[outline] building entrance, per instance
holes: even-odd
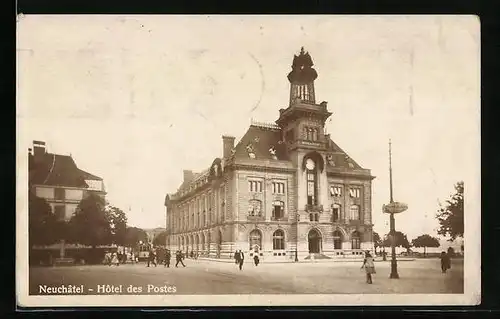
[[[320,253],[321,251],[321,247],[322,239],[320,233],[315,229],[311,229],[308,235],[308,239],[309,253]]]

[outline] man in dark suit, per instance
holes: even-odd
[[[168,267],[168,269],[170,265],[171,253],[169,249],[167,249],[165,253],[164,262],[164,267]]]
[[[239,269],[242,270],[242,268],[244,261],[244,255],[242,251],[240,249],[238,253],[239,255],[239,259],[238,257],[239,265]]]
[[[178,267],[179,262],[180,263],[184,266],[182,267],[186,267],[185,263],[184,265],[182,258],[183,260],[183,255],[181,251],[179,251],[181,250],[177,251],[176,256],[176,263],[175,267]]]

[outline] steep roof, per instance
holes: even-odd
[[[328,136],[329,144],[328,148],[331,153],[332,158],[335,165],[335,167],[343,168],[348,169],[362,169],[362,167],[356,162],[329,137]],[[348,164],[352,163],[352,167]]]
[[[85,182],[85,180],[103,180],[101,178],[79,169],[71,156],[48,153],[41,154],[35,158],[34,155],[30,155],[29,166],[29,172],[30,182],[34,184],[40,184],[54,186],[63,186],[70,187],[87,188],[88,186]]]
[[[270,125],[268,127],[259,125],[252,124],[244,135],[235,147],[234,156],[236,158],[249,158],[249,153],[246,147],[251,147],[256,159],[273,159],[272,153],[270,152],[270,148],[274,148],[277,160],[288,161],[289,157],[286,150],[286,146],[282,138],[282,134],[281,130]]]

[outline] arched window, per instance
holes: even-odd
[[[262,245],[262,236],[260,231],[256,229],[255,229],[250,232],[249,236],[250,250],[257,250],[261,249]]]
[[[360,236],[358,232],[356,231],[352,233],[351,237],[351,241],[352,249],[360,249]]]
[[[339,204],[333,204],[332,207],[332,219],[334,223],[335,223],[340,221],[340,214],[341,208]]]
[[[334,245],[334,249],[342,249],[342,239],[343,237],[341,232],[337,230],[335,232],[334,230],[333,237]]]
[[[260,200],[257,200],[253,199],[249,201],[248,215],[251,216],[261,216],[261,210],[262,204]]]
[[[284,202],[280,201],[274,201],[273,204],[272,218],[276,220],[280,219],[284,217]]]
[[[357,205],[351,205],[350,210],[351,216],[351,220],[359,220],[360,218],[359,210],[359,206]]]
[[[307,204],[310,205],[317,205],[317,166],[314,160],[310,158],[309,157],[306,161],[307,186]]]
[[[283,250],[285,249],[284,236],[284,231],[280,229],[277,229],[273,234],[273,250]]]

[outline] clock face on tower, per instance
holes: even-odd
[[[313,160],[311,159],[307,159],[306,164],[306,168],[309,170],[313,170],[315,168],[315,164]]]

